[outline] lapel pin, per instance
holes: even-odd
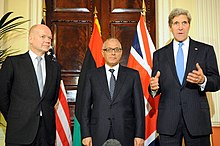
[[[195,51],[198,51],[198,48],[195,48]]]

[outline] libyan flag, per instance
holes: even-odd
[[[94,25],[92,35],[89,44],[89,48],[86,53],[83,63],[80,75],[77,89],[76,102],[75,113],[74,120],[73,139],[73,146],[82,146],[81,139],[80,125],[81,115],[81,104],[83,101],[83,94],[85,82],[86,75],[87,71],[93,68],[100,67],[104,65],[104,59],[102,56],[102,46],[103,42],[101,36],[101,31],[98,19],[97,20],[97,16],[94,16]]]

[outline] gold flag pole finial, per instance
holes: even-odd
[[[95,16],[96,18],[97,16],[97,12],[98,14],[96,7],[96,5],[93,13]]]
[[[143,0],[142,3],[142,11],[141,13],[144,17],[146,14],[146,9],[145,0]]]

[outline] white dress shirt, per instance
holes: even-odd
[[[44,53],[41,57],[42,57],[41,64],[42,70],[43,84],[44,85],[45,84],[46,76],[46,66],[45,59],[44,55],[45,57]],[[38,62],[36,58],[37,56],[33,51],[29,50],[29,54],[31,58],[35,71],[36,73],[37,65]]]
[[[115,66],[111,68],[109,65],[105,64],[105,67],[108,84],[108,87],[110,87],[110,83],[111,73],[109,70],[110,69],[114,69],[114,72],[113,73],[115,77],[116,82],[117,80],[118,72],[119,68],[119,64],[118,64]]]

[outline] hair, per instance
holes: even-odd
[[[50,28],[44,24],[36,24],[32,26],[29,30],[29,36],[33,33],[34,33],[35,30],[36,32],[36,28],[43,27],[47,27],[49,30]]]
[[[102,49],[105,49],[106,47],[106,43],[110,41],[115,41],[119,43],[120,44],[120,48],[122,48],[122,46],[120,42],[117,38],[111,37],[107,39],[106,39],[104,43],[103,44]]]
[[[172,25],[174,17],[181,15],[186,15],[188,20],[189,25],[191,23],[191,19],[192,19],[190,14],[188,10],[183,9],[179,8],[176,8],[172,10],[168,18],[168,21],[170,28]]]
[[[29,37],[31,35],[38,25],[33,25],[29,30]]]
[[[122,146],[118,140],[114,139],[109,139],[101,146]]]

